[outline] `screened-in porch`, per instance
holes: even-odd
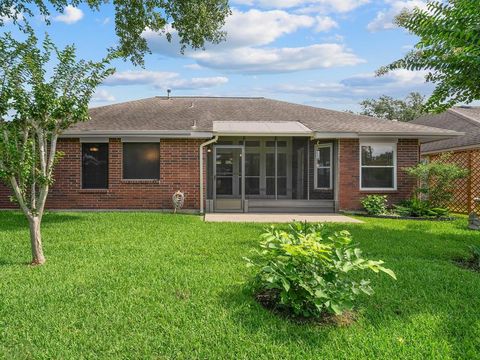
[[[307,137],[222,137],[208,148],[207,165],[207,212],[333,212],[335,208],[336,157],[337,149],[335,140],[312,141]]]

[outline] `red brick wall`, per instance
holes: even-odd
[[[78,139],[64,139],[59,142],[58,150],[62,151],[66,154],[55,167],[55,182],[49,194],[47,201],[47,208],[54,209],[172,209],[172,194],[179,189],[185,193],[184,209],[193,210],[199,210],[199,146],[204,140],[180,139],[162,139],[160,143],[160,181],[128,181],[122,180],[122,144],[120,139],[110,139],[109,146],[109,190],[81,190],[81,145]],[[15,207],[8,200],[8,190],[1,184],[0,189],[0,208]]]
[[[407,175],[402,169],[416,164],[419,160],[419,149],[418,140],[412,139],[399,139],[397,145],[397,190],[380,192],[370,191],[360,191],[359,176],[359,139],[340,139],[339,145],[339,210],[356,210],[362,208],[360,200],[368,194],[378,194],[387,195],[390,203],[395,203],[399,201],[410,197],[416,184],[415,179]]]

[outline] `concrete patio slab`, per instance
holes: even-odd
[[[314,214],[306,213],[209,213],[204,216],[204,222],[246,222],[259,223],[288,223],[294,221],[321,222],[350,223],[364,223],[361,221],[341,214],[331,213],[320,214],[316,213]]]

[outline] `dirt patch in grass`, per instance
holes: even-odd
[[[344,327],[352,325],[357,319],[357,313],[350,311],[346,311],[341,315],[336,315],[328,313],[324,313],[321,317],[317,318],[300,316],[293,313],[291,309],[279,303],[278,296],[278,292],[274,290],[264,290],[255,294],[255,298],[258,303],[271,312],[292,322],[303,324],[329,325],[333,326]]]
[[[480,272],[480,267],[478,263],[479,262],[472,259],[458,258],[459,259],[455,259],[454,262],[457,266],[473,271],[478,272]]]

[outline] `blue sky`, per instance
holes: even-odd
[[[392,19],[401,9],[424,5],[424,0],[231,0],[233,15],[226,20],[227,41],[218,45],[207,45],[206,50],[187,51],[181,56],[174,32],[172,44],[160,35],[147,30],[143,33],[154,53],[146,57],[145,68],[135,67],[127,62],[117,61],[114,65],[118,71],[99,88],[92,102],[92,107],[135,99],[166,94],[166,88],[172,89],[172,95],[261,96],[339,110],[359,110],[358,102],[365,98],[387,95],[402,97],[413,91],[429,94],[433,86],[424,83],[424,72],[397,71],[381,78],[375,78],[374,70],[400,57],[416,43],[416,38],[393,25]],[[105,49],[115,44],[113,14],[111,6],[104,6],[99,13],[82,6],[78,8],[68,7],[64,14],[52,14],[52,25],[47,27],[39,17],[35,22],[37,31],[47,31],[60,46],[73,43],[77,46],[79,56],[88,59],[99,59],[105,55]]]

